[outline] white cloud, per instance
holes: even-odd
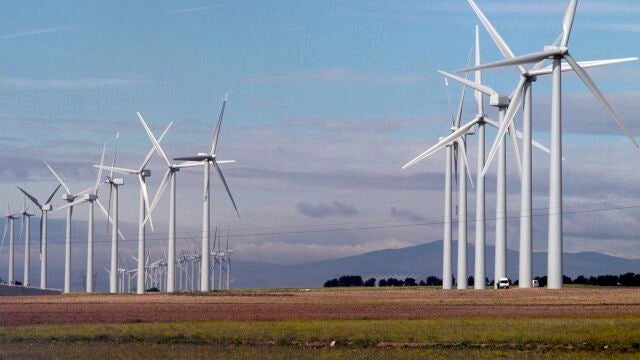
[[[349,256],[356,255],[377,250],[401,248],[411,246],[416,244],[393,238],[373,240],[366,242],[354,244],[291,243],[285,242],[273,241],[258,243],[238,243],[233,246],[237,254],[242,254],[241,257],[251,259],[261,259],[261,261],[270,262],[282,263],[294,261],[317,261]]]
[[[414,83],[422,81],[426,79],[424,75],[416,73],[394,74],[379,74],[367,73],[345,68],[336,67],[330,68],[307,70],[274,74],[266,74],[254,75],[247,78],[246,81],[256,83],[290,82],[303,81],[334,82],[358,82],[381,83],[387,84],[392,83]]]
[[[15,78],[2,78],[0,81],[0,87],[9,88],[29,89],[40,90],[59,89],[64,90],[93,89],[106,87],[127,86],[139,85],[144,82],[139,80],[121,79],[107,79],[93,78],[66,80],[62,79],[37,79]]]
[[[0,36],[0,40],[4,40],[22,37],[35,35],[51,33],[64,31],[69,30],[69,27],[57,27],[55,28],[43,29],[31,31],[17,33],[7,34]]]

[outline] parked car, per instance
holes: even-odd
[[[511,284],[509,279],[507,278],[500,278],[496,283],[496,289],[509,289]]]

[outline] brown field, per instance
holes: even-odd
[[[222,294],[218,293],[203,295],[179,295],[147,294],[143,296],[129,295],[77,295],[34,297],[0,297],[0,326],[72,323],[126,323],[193,320],[320,320],[343,319],[422,319],[452,317],[546,318],[553,317],[624,317],[640,315],[640,289],[570,288],[562,290],[524,289],[473,291],[444,291],[427,288],[403,288],[347,291],[343,289],[331,290],[273,290],[251,291],[236,290]]]

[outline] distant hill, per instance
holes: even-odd
[[[365,277],[414,277],[422,279],[430,275],[441,277],[442,261],[442,241],[398,249],[381,250],[343,258],[293,265],[286,265],[237,261],[233,263],[232,275],[235,280],[232,287],[319,287],[327,280],[343,275],[361,275]],[[565,274],[569,276],[615,274],[630,272],[640,273],[640,260],[630,260],[592,252],[566,253],[564,257]],[[534,275],[541,276],[546,275],[547,252],[537,252],[533,254]],[[508,274],[513,280],[517,279],[518,267],[518,251],[508,250]],[[493,276],[494,248],[488,245],[486,258],[487,268],[487,275],[491,280]],[[473,275],[474,247],[469,244],[468,253],[468,262],[469,275]],[[453,243],[453,267],[455,276],[457,242]]]

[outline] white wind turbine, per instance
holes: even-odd
[[[18,186],[17,188],[36,206],[40,209],[41,213],[40,224],[40,247],[39,245],[41,272],[40,277],[40,288],[44,289],[47,288],[47,234],[48,212],[52,210],[51,202],[56,193],[61,186],[59,184],[54,191],[50,195],[43,205],[32,195]]]
[[[235,162],[232,160],[226,161],[218,160],[216,154],[223,116],[227,100],[227,96],[225,96],[214,133],[210,152],[206,153],[199,153],[195,156],[182,157],[174,158],[174,160],[190,162],[198,165],[202,165],[204,170],[203,212],[202,243],[202,253],[206,254],[210,246],[210,169],[212,165],[216,169],[236,212],[239,218],[238,209],[229,188],[225,178],[219,166],[221,164]],[[202,263],[200,285],[201,283],[200,291],[205,292],[210,291],[209,266],[209,258],[205,255],[202,259]]]
[[[476,70],[476,80],[472,81],[440,70],[440,72],[444,76],[476,90],[478,106],[478,115],[482,120],[478,124],[478,136],[479,140],[478,149],[477,197],[476,222],[476,265],[474,279],[485,279],[485,259],[484,224],[485,220],[484,213],[484,176],[481,172],[485,166],[484,161],[484,123],[499,129],[499,123],[492,120],[483,112],[482,99],[483,94],[490,97],[490,105],[498,108],[501,118],[503,118],[511,97],[501,95],[493,89],[483,84],[481,75]],[[506,160],[501,152],[501,166],[499,166],[496,217],[495,274],[494,278],[506,277],[506,167]],[[509,130],[511,139],[523,139],[524,135],[514,128]],[[531,140],[533,145],[546,153],[550,153],[549,149],[535,141]],[[473,287],[483,289],[484,281]],[[517,158],[518,150],[517,145],[513,144]],[[478,55],[475,63],[480,63]]]
[[[4,245],[5,240],[7,233],[7,229],[9,232],[9,245],[8,278],[7,280],[10,285],[13,285],[15,280],[14,275],[14,236],[14,220],[18,219],[17,214],[12,213],[10,209],[9,205],[7,205],[7,211],[5,215],[5,220],[6,218],[3,234],[2,243],[0,243],[0,254]]]
[[[86,272],[85,291],[89,293],[93,292],[93,285],[94,281],[93,276],[93,269],[94,251],[93,247],[94,243],[94,207],[96,203],[106,218],[107,218],[108,222],[113,222],[108,212],[98,198],[98,191],[101,184],[102,168],[99,168],[95,184],[94,186],[83,191],[77,194],[73,195],[74,200],[62,206],[55,209],[56,210],[73,207],[84,203],[88,203],[87,240],[87,249]],[[101,166],[103,166],[106,148],[104,144],[100,162]],[[124,237],[120,231],[118,231],[121,238],[124,239]],[[66,188],[63,181],[61,185]]]
[[[182,168],[196,166],[200,165],[197,163],[188,163],[174,164],[170,161],[158,140],[150,129],[140,113],[137,113],[139,119],[160,158],[165,162],[167,169],[157,190],[143,224],[150,220],[151,215],[168,185],[170,186],[169,222],[168,243],[166,258],[167,267],[166,272],[166,292],[171,293],[175,292],[175,272],[176,246],[175,242],[176,230],[176,173]]]
[[[98,204],[99,208],[103,211],[109,221],[111,221],[105,208],[99,201],[97,195],[100,184],[102,170],[99,168],[95,185],[79,192],[75,194],[72,193],[69,187],[64,181],[49,164],[45,162],[48,168],[61,185],[65,192],[61,198],[68,203],[53,210],[58,210],[67,209],[66,224],[65,253],[64,286],[63,292],[68,293],[71,291],[71,253],[72,219],[73,207],[86,202],[89,203],[88,226],[87,266],[87,271],[86,292],[92,292],[93,286],[92,276],[93,274],[93,224],[94,202]],[[106,146],[103,146],[101,161],[101,165],[104,160]],[[123,234],[119,233],[123,238]]]
[[[139,213],[138,236],[138,259],[144,259],[145,249],[145,224],[146,214],[149,213],[150,205],[146,183],[146,178],[151,176],[151,171],[146,168],[155,151],[155,147],[152,147],[147,153],[140,166],[136,169],[132,169],[110,166],[94,165],[95,167],[124,175],[134,175],[137,177],[140,189],[139,194]],[[144,283],[145,277],[145,264],[141,261],[137,261],[137,273],[142,275],[137,276],[137,294],[143,294],[145,289]],[[158,141],[161,141],[174,122],[170,122],[161,135]],[[153,224],[151,218],[149,218],[150,225],[153,231]]]
[[[234,251],[233,249],[229,249],[229,231],[227,234],[226,248],[225,253],[225,261],[227,266],[226,273],[226,278],[227,276],[226,283],[226,290],[230,289],[230,283],[231,263],[231,255],[232,255]]]
[[[523,119],[525,136],[522,165],[524,172],[521,194],[520,284],[524,287],[531,287],[531,214],[531,136],[532,100],[531,85],[538,75],[552,74],[551,158],[549,210],[548,273],[548,288],[561,288],[563,275],[562,268],[562,191],[561,72],[573,70],[606,109],[637,148],[638,144],[617,114],[604,97],[584,68],[633,61],[638,58],[631,58],[577,63],[568,52],[568,44],[575,16],[578,0],[570,0],[563,21],[563,31],[555,43],[540,52],[516,57],[506,43],[477,6],[473,0],[467,0],[478,16],[500,50],[507,59],[461,70],[462,71],[471,71],[505,66],[516,65],[521,73],[521,79],[514,93],[513,106],[509,109],[491,150],[483,173],[486,173],[489,164],[497,151],[499,144],[507,129],[512,123],[520,101],[520,97],[524,97],[524,115]],[[553,66],[546,68],[542,68],[545,59],[553,59]],[[538,63],[528,72],[522,65],[529,63]],[[566,60],[567,64],[562,64],[562,59]]]
[[[465,289],[467,285],[466,253],[467,245],[466,219],[467,211],[466,195],[467,175],[472,183],[467,160],[464,137],[471,132],[473,127],[478,121],[477,119],[461,127],[461,121],[466,87],[463,86],[462,92],[456,118],[454,120],[450,135],[440,139],[439,143],[429,149],[402,167],[402,169],[406,169],[414,165],[418,162],[434,154],[442,148],[446,148],[445,185],[445,220],[443,246],[443,289],[452,289],[452,281],[451,250],[452,240],[451,236],[452,202],[452,162],[454,155],[458,160],[458,200],[459,204],[458,227],[458,251],[457,272],[458,278],[457,285],[458,289]]]

